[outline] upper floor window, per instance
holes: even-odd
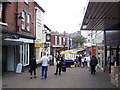
[[[59,44],[62,45],[61,42],[61,37],[59,37]]]
[[[65,38],[63,38],[63,42],[65,42]]]
[[[2,14],[2,3],[0,1],[0,20],[1,22]]]
[[[25,17],[26,13],[23,9],[22,14],[22,18],[23,16],[22,23],[22,29],[25,30]]]
[[[29,13],[27,16],[27,23],[26,27],[27,31],[30,31],[30,23],[31,15]]]
[[[28,4],[28,0],[24,0],[25,3]]]
[[[57,45],[57,36],[55,36],[55,45]]]

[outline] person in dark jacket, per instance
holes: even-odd
[[[34,55],[30,61],[29,65],[30,71],[30,77],[32,80],[32,72],[34,72],[34,78],[36,78],[36,71],[37,65],[35,56]]]
[[[94,56],[96,55],[92,55],[90,62],[91,70],[91,74],[95,74],[96,72],[95,68],[98,63],[98,61],[96,57]]]
[[[62,56],[60,55],[58,55],[57,59],[56,57],[56,62],[57,62],[55,75],[57,75],[59,69],[59,75],[61,75],[62,64],[64,61]]]

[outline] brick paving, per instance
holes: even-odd
[[[54,75],[55,70],[55,66],[50,66],[49,69],[48,74],[48,78],[46,80],[42,80],[41,77],[41,68],[40,66],[37,70],[37,78],[34,78],[31,80],[27,71],[27,70],[23,72],[22,73],[22,74],[9,73],[3,76],[2,79],[3,77],[2,84],[3,88],[116,88],[111,84],[110,80],[110,76],[109,75],[105,73],[100,70],[97,71],[96,75],[91,75],[88,69],[89,68],[78,68],[80,67],[74,68],[67,68],[67,71],[66,72],[62,72],[62,74],[60,75]]]

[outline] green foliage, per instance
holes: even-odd
[[[84,43],[84,39],[85,39],[82,35],[78,35],[74,38],[73,39],[73,44],[78,44],[82,45]]]

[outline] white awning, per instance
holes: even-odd
[[[26,38],[14,39],[7,38],[3,40],[15,41],[21,41],[25,43],[34,43],[34,40],[32,39],[24,39]]]

